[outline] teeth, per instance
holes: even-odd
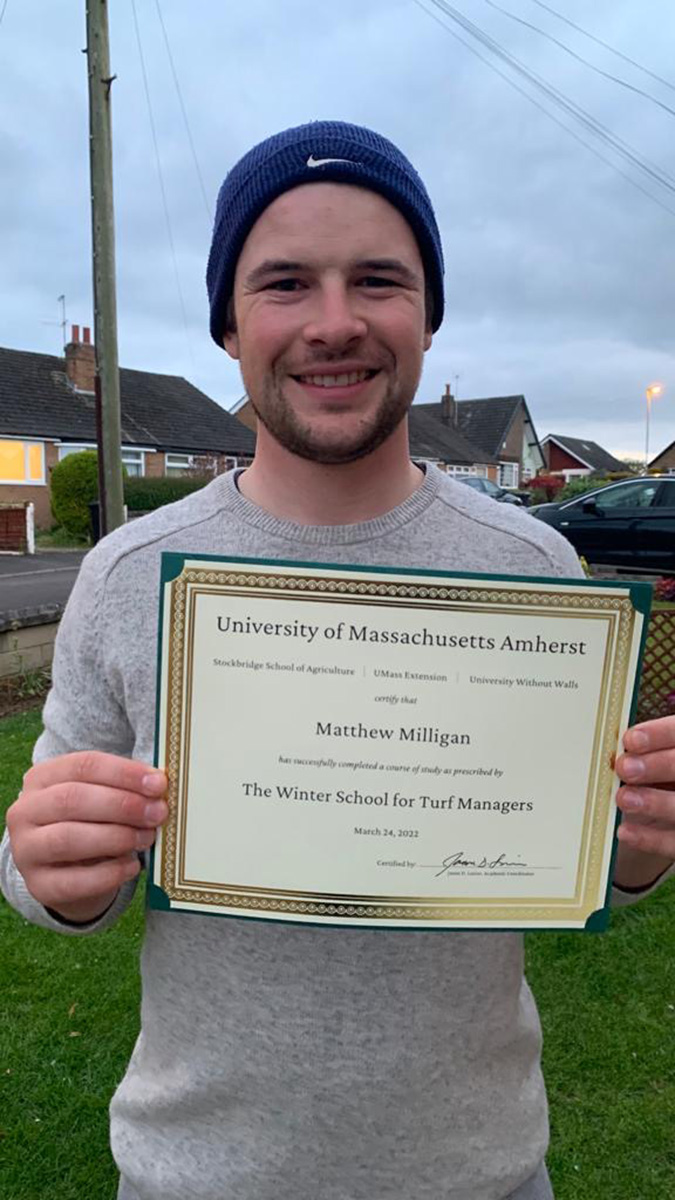
[[[303,383],[326,388],[335,387],[342,387],[351,385],[365,381],[369,377],[370,371],[357,371],[359,372],[344,373],[337,375],[306,375],[299,377]]]

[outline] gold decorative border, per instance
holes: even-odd
[[[263,915],[376,921],[473,922],[584,922],[604,900],[602,872],[606,826],[613,779],[612,754],[617,742],[636,614],[629,596],[615,596],[604,590],[549,589],[534,582],[520,587],[397,581],[311,573],[299,569],[284,572],[184,567],[182,574],[166,586],[169,593],[169,649],[166,685],[168,692],[165,739],[165,761],[169,782],[168,797],[171,815],[161,834],[160,884],[170,900],[183,907],[203,906]],[[223,591],[239,596],[270,596],[276,599],[297,599],[424,609],[489,610],[504,613],[537,607],[544,616],[564,615],[608,621],[608,632],[574,897],[473,900],[431,897],[337,896],[185,879],[187,800],[187,763],[189,759],[196,596]]]

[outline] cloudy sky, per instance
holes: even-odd
[[[131,0],[110,4],[113,113],[120,361],[123,366],[184,375],[227,408],[242,394],[236,366],[210,341],[203,279],[216,191],[227,170],[250,145],[278,129],[316,118],[340,118],[373,126],[397,142],[419,168],[436,206],[446,252],[448,313],[429,353],[418,399],[433,401],[450,381],[460,398],[525,393],[540,437],[550,432],[593,438],[618,455],[644,455],[646,387],[656,379],[665,385],[664,397],[653,404],[650,447],[653,454],[675,437],[675,113],[597,74],[541,35],[512,20],[487,0],[458,0],[457,12],[621,141],[673,190],[615,152],[426,0],[342,0],[332,5],[300,0],[134,0],[172,231],[167,230]],[[69,322],[92,325],[85,0],[0,0],[0,231],[0,345],[56,353],[62,348],[58,295],[65,294]],[[573,51],[675,110],[675,5],[665,0],[551,0],[551,7],[670,83],[660,82],[582,35],[534,0],[498,0],[502,8],[556,37]],[[163,29],[165,28],[199,169],[191,149]]]

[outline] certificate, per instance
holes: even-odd
[[[147,899],[152,908],[311,924],[398,929],[598,929],[606,923],[617,819],[613,761],[631,717],[651,591],[645,584],[462,575],[402,569],[350,567],[163,554],[155,764],[167,771],[170,814],[153,851]]]

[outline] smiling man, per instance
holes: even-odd
[[[159,564],[161,551],[527,575],[576,576],[582,572],[570,546],[550,528],[409,461],[406,414],[417,389],[424,355],[443,316],[443,261],[434,211],[420,178],[398,149],[374,132],[334,121],[284,131],[253,149],[233,168],[221,189],[208,271],[212,336],[237,361],[260,423],[254,464],[108,537],[88,556],[62,622],[43,733],[21,795],[10,811],[2,853],[2,889],[19,911],[38,924],[79,937],[105,929],[123,912],[132,897],[142,853],[167,815],[164,777],[146,765],[152,761]],[[153,911],[146,914],[141,1037],[111,1107],[111,1142],[121,1174],[119,1200],[549,1200],[552,1194],[544,1163],[548,1134],[537,1013],[523,974],[522,938],[515,933],[435,933],[292,925]],[[632,787],[623,789],[618,903],[647,892],[670,871],[675,854],[675,718],[630,731],[616,769]]]

